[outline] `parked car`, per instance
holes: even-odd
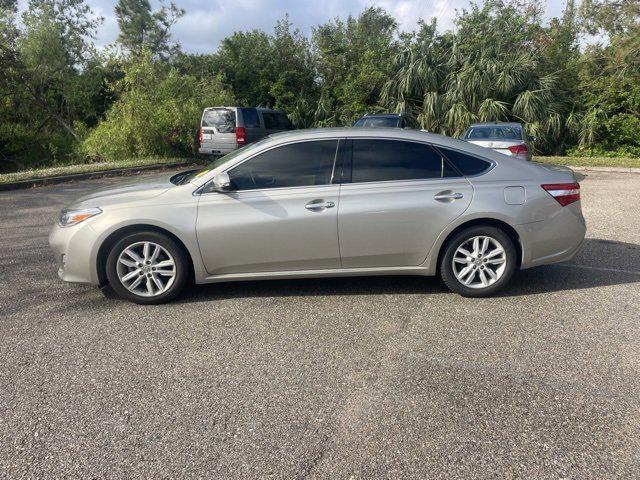
[[[238,148],[256,141],[270,134],[293,129],[293,126],[287,116],[282,112],[265,108],[241,107],[211,107],[203,111],[199,133],[199,153],[203,155],[216,156],[224,155]]]
[[[490,148],[500,153],[524,160],[532,160],[532,151],[531,144],[536,138],[527,135],[522,124],[514,122],[492,122],[490,123],[476,123],[469,126],[462,138],[466,141],[486,148]]]
[[[580,186],[570,169],[527,162],[514,162],[502,154],[456,139],[413,130],[348,128],[305,130],[276,134],[237,150],[201,170],[140,180],[87,195],[63,210],[48,239],[58,261],[61,280],[107,286],[123,298],[142,304],[158,303],[175,297],[189,282],[210,283],[242,280],[367,275],[440,275],[450,289],[465,296],[480,297],[493,294],[507,284],[515,270],[569,260],[582,245],[586,229],[580,202]]]
[[[354,127],[362,127],[377,128],[381,127],[402,128],[420,129],[420,128],[416,121],[409,114],[366,114],[357,120],[353,124]]]

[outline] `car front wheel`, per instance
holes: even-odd
[[[479,226],[466,229],[458,233],[448,242],[440,263],[440,272],[442,279],[449,289],[466,297],[485,297],[493,294],[502,288],[508,283],[516,268],[517,260],[517,253],[512,240],[505,232],[497,228]]]
[[[130,234],[119,240],[111,249],[106,262],[106,273],[110,286],[117,295],[125,299],[141,304],[156,304],[168,301],[176,297],[185,286],[189,275],[189,265],[187,257],[182,247],[169,237],[161,233],[151,231]]]

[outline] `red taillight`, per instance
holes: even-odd
[[[246,144],[246,133],[245,128],[241,127],[236,127],[236,142],[238,145],[242,145]]]
[[[580,187],[579,183],[562,183],[560,184],[544,184],[540,186],[551,195],[561,206],[565,206],[580,200]]]
[[[198,136],[200,144],[202,144],[203,138],[203,129],[201,128],[200,127]]]
[[[528,151],[526,145],[524,144],[521,144],[517,145],[509,146],[508,149],[512,154],[516,155],[521,154],[526,155]]]

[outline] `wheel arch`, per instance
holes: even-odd
[[[109,283],[106,274],[106,262],[109,252],[115,243],[125,236],[133,233],[151,231],[163,234],[167,236],[173,240],[182,248],[188,259],[191,279],[195,278],[194,269],[194,261],[190,251],[182,240],[173,233],[168,230],[158,226],[149,224],[136,224],[122,227],[114,231],[107,236],[101,244],[98,250],[96,258],[96,269],[99,285],[101,288]]]
[[[489,217],[479,217],[462,222],[446,234],[445,238],[438,244],[438,254],[434,257],[435,271],[439,270],[440,261],[449,241],[462,230],[472,227],[481,226],[489,226],[497,228],[505,232],[513,242],[517,255],[517,268],[521,267],[523,259],[523,248],[520,235],[514,227],[505,221],[500,219]]]

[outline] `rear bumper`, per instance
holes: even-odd
[[[559,209],[556,214],[542,221],[519,225],[523,250],[522,269],[527,268],[566,261],[572,258],[582,247],[586,232],[586,223],[580,212],[580,205],[573,204]]]
[[[219,145],[221,146],[203,146],[199,148],[198,153],[201,155],[225,155],[237,149],[237,146]]]

